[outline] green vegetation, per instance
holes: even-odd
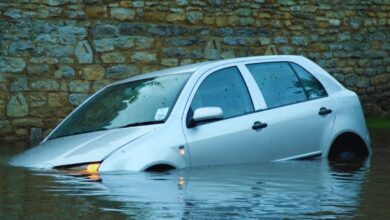
[[[366,119],[367,127],[372,129],[373,128],[383,128],[390,129],[390,118],[385,118],[375,117],[371,117],[373,118],[368,118]]]

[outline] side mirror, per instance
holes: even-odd
[[[189,123],[189,126],[187,127],[193,127],[200,123],[208,122],[222,119],[224,118],[223,111],[220,107],[203,107],[195,110],[192,118]]]

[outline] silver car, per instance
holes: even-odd
[[[310,60],[301,56],[260,56],[199,63],[136,76],[108,85],[90,97],[70,114],[37,146],[11,159],[10,163],[16,166],[100,172],[125,170],[134,171],[162,171],[187,167],[253,163],[264,161],[280,161],[318,157],[333,159],[351,160],[368,157],[371,152],[369,135],[359,99],[355,93],[345,88],[328,73]]]

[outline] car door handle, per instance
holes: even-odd
[[[326,115],[332,113],[332,110],[330,109],[324,108],[326,107],[321,107],[319,113],[319,115]]]
[[[261,129],[267,127],[267,124],[266,123],[262,123],[262,122],[257,121],[253,123],[255,124],[252,125],[252,129],[257,130],[257,129]]]

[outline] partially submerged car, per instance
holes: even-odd
[[[16,166],[100,172],[125,170],[136,171],[160,171],[184,167],[253,163],[264,161],[279,161],[317,157],[348,160],[368,157],[371,153],[369,132],[366,127],[363,112],[357,95],[345,88],[328,73],[310,60],[301,56],[260,56],[199,63],[136,76],[108,85],[90,97],[65,118],[39,145],[13,158],[10,163]]]

